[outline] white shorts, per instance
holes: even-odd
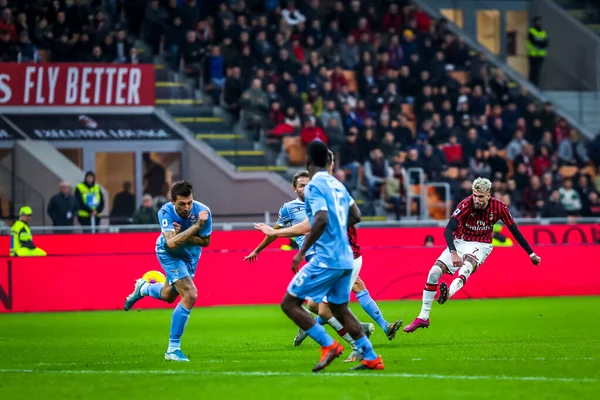
[[[353,260],[353,269],[351,277],[351,284],[350,288],[352,291],[352,288],[357,279],[359,274],[362,267],[362,256],[361,256]],[[323,300],[323,303],[327,303],[327,297],[325,296]]]
[[[493,247],[491,243],[485,243],[465,241],[460,239],[455,239],[454,242],[458,255],[463,259],[466,254],[470,255],[476,259],[479,266],[485,261],[492,251]],[[438,260],[445,264],[451,274],[454,274],[458,268],[454,267],[451,258],[451,253],[447,247],[442,254],[438,258]]]

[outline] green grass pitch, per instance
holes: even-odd
[[[198,308],[193,311],[181,347],[192,362],[183,364],[163,361],[170,321],[170,310],[148,311],[0,315],[0,399],[128,399],[214,399],[225,400],[248,399],[429,399],[599,399],[600,388],[600,297],[451,301],[443,306],[434,304],[431,327],[409,335],[402,332],[390,343],[378,328],[372,338],[376,351],[384,357],[385,371],[348,372],[350,366],[338,358],[324,373],[314,374],[310,372],[318,357],[317,345],[308,338],[298,349],[291,346],[296,329],[276,306]],[[400,316],[407,324],[418,314],[419,302],[381,302],[380,306],[388,321]],[[369,321],[357,303],[351,306],[362,321]]]

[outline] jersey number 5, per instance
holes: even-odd
[[[333,195],[335,204],[334,203],[336,214],[342,229],[340,230],[345,231],[347,226],[347,214],[344,206],[343,205],[344,194],[342,190],[334,185],[333,184],[329,184],[331,190]]]

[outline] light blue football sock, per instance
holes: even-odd
[[[321,317],[322,316],[317,315],[315,318],[315,322],[320,325],[326,325],[327,323],[328,322]]]
[[[367,337],[365,336],[364,336],[359,339],[355,341],[355,344],[358,349],[365,359],[369,361],[375,360],[377,357],[376,353],[375,353],[371,343]]]
[[[153,284],[144,285],[144,286],[141,291],[143,296],[148,296],[152,297],[156,299],[162,300],[162,298],[161,293],[164,286],[164,283],[151,283]]]
[[[382,314],[376,303],[369,294],[368,290],[364,290],[356,293],[356,297],[364,311],[379,325],[384,332],[386,332],[388,328],[389,324],[385,319]]]
[[[324,327],[319,324],[315,324],[310,328],[306,332],[309,336],[319,344],[324,347],[330,346],[334,343],[334,339],[328,334]]]
[[[168,352],[171,352],[180,349],[180,341],[185,329],[191,310],[185,308],[179,303],[173,312],[172,317],[172,322],[170,330],[170,337],[168,349]]]

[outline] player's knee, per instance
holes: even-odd
[[[330,309],[329,304],[325,303],[320,303],[318,309],[318,315],[322,318],[327,321],[328,320],[333,316],[331,308]]]
[[[197,289],[193,286],[188,288],[182,293],[182,298],[188,303],[195,304],[198,298],[198,294]]]
[[[437,284],[437,283],[441,277],[443,272],[443,269],[439,266],[437,262],[436,263],[430,270],[427,279],[427,283],[433,284]]]
[[[318,314],[319,312],[319,304],[311,300],[310,299],[307,303],[308,310],[315,314]]]
[[[478,265],[478,263],[477,259],[473,256],[469,254],[465,255],[463,260],[465,264],[468,263],[470,264],[470,268],[471,272],[474,272]]]
[[[353,291],[356,293],[360,292],[366,289],[366,286],[360,277],[357,277],[357,278],[354,284],[353,285]]]

